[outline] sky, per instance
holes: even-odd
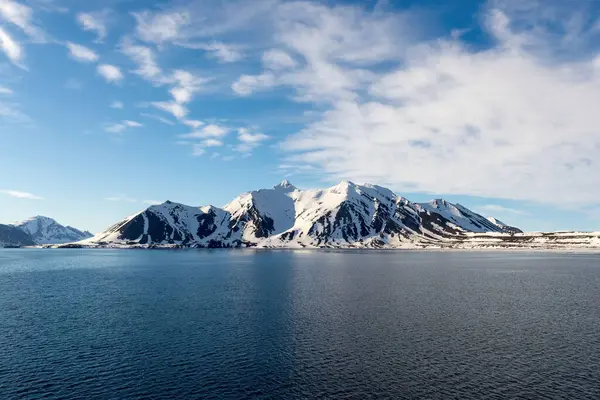
[[[0,223],[8,223],[43,214],[78,228],[96,232],[150,205],[169,200],[191,205],[224,205],[243,192],[272,186],[285,178],[300,188],[328,187],[342,180],[383,185],[416,202],[441,197],[529,231],[570,230],[600,230],[600,4],[593,0],[467,0],[444,2],[429,0],[307,0],[0,0]]]

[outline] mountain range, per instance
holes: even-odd
[[[512,235],[522,232],[517,228],[508,226],[495,219],[488,219],[460,205],[439,199],[426,203],[414,203],[381,186],[365,184],[361,185],[346,181],[326,189],[300,190],[285,180],[272,188],[244,193],[222,208],[211,206],[195,207],[168,201],[159,205],[154,205],[113,225],[100,234],[66,247],[167,247],[216,248],[245,247],[278,248],[356,247],[363,248],[417,248],[466,238],[468,234],[495,234]]]
[[[40,216],[36,216],[26,220],[8,225],[0,225],[0,247],[16,247],[40,245],[57,244],[67,243],[80,241],[94,236],[89,232],[79,230],[70,226],[63,226],[53,219],[48,217]]]

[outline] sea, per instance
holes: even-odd
[[[264,250],[168,250],[0,249],[0,399],[600,399],[600,255],[583,253],[329,250],[304,251]]]

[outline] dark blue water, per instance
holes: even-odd
[[[338,398],[342,399],[397,398],[476,399],[533,398],[600,399],[600,255],[584,255],[487,253],[216,251],[1,250],[0,255],[0,399],[147,399]]]

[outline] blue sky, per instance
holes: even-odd
[[[64,223],[96,232],[152,203],[168,199],[192,205],[223,205],[244,191],[272,186],[285,177],[301,188],[330,186],[343,179],[381,184],[416,202],[442,197],[528,230],[600,229],[599,185],[600,113],[599,7],[592,1],[456,1],[440,6],[436,0],[376,1],[192,0],[180,1],[114,0],[0,0],[0,222],[7,223],[41,213]]]

